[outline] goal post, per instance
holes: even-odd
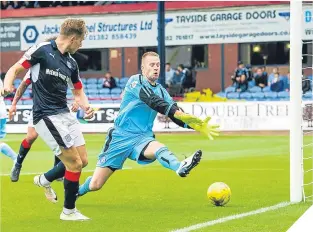
[[[303,172],[302,168],[303,156],[303,152],[302,148],[303,142],[302,119],[302,46],[302,25],[303,21],[302,10],[302,0],[291,0],[290,3],[290,78],[290,142],[290,201],[295,203],[303,201]]]

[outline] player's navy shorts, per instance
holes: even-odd
[[[0,119],[0,139],[3,139],[6,135],[6,118],[2,118],[4,119]]]
[[[146,159],[141,155],[142,151],[146,148],[149,143],[155,140],[153,133],[143,134],[135,134],[123,131],[123,132],[119,131],[115,128],[111,128],[108,132],[105,143],[100,154],[98,158],[97,167],[109,167],[115,169],[121,169],[126,159],[128,158],[135,161],[140,164],[145,165],[154,162],[155,160]]]

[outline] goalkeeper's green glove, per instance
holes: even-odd
[[[174,117],[180,120],[186,124],[189,125],[191,123],[201,124],[203,121],[197,117],[193,115],[189,114],[179,111],[177,111],[174,115]]]
[[[197,122],[192,122],[188,124],[190,127],[197,131],[206,136],[211,140],[214,140],[214,137],[212,136],[219,136],[219,129],[218,131],[219,125],[210,125],[209,122],[211,118],[212,117],[207,117],[207,118],[199,123]]]

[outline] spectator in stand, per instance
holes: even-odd
[[[245,68],[245,66],[243,62],[239,61],[238,63],[238,67],[236,68],[233,76],[231,76],[231,78],[234,84],[235,82],[236,84],[236,80],[239,76],[240,79],[242,75],[246,75],[245,76],[247,80],[251,77],[249,77],[249,72],[247,68]]]
[[[21,7],[21,9],[28,8],[34,8],[34,3],[36,2],[32,1],[23,1],[23,3]]]
[[[248,80],[245,74],[243,74],[239,77],[236,77],[235,84],[236,93],[237,92],[245,92],[248,88]]]
[[[180,66],[179,64],[174,74],[173,80],[173,84],[175,84],[178,85],[176,84],[182,85],[183,80],[185,79],[186,69],[185,71],[184,65],[180,64]]]
[[[8,8],[8,1],[1,1],[1,10],[4,10]]]
[[[273,68],[272,72],[268,77],[268,86],[270,86],[270,85],[273,81],[275,74],[279,73],[279,69],[280,68],[277,67]],[[281,77],[280,78],[281,80]]]
[[[254,76],[256,86],[260,87],[261,88],[265,88],[263,87],[267,86],[268,82],[268,78],[266,72],[263,71],[262,67],[259,67],[257,70],[255,77]]]
[[[253,78],[254,74],[253,73],[251,64],[247,64],[246,67],[246,68],[248,72],[248,76],[247,81],[251,81]]]
[[[268,74],[266,70],[266,66],[262,66],[261,68],[264,75],[268,76]]]
[[[284,83],[279,74],[280,73],[275,73],[273,78],[271,82],[269,82],[269,84],[271,91],[276,92],[280,92],[284,90]]]
[[[170,63],[166,63],[166,72],[165,76],[166,80],[165,78],[166,87],[170,87],[172,84],[174,76],[175,71],[173,71],[175,70],[171,68],[171,64]]]
[[[284,85],[284,91],[285,91],[289,92],[290,90],[290,72],[288,72],[287,76],[288,77],[283,79]]]
[[[114,78],[112,77],[111,72],[106,72],[103,83],[103,88],[107,88],[111,89],[116,87],[116,82]]]
[[[9,9],[7,10],[13,9],[17,9],[21,8],[21,7],[23,4],[23,2],[19,1],[4,1],[2,2],[1,0],[1,9]]]

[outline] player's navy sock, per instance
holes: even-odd
[[[7,156],[13,160],[16,160],[17,156],[17,154],[12,150],[10,146],[5,143],[0,143],[0,152]]]
[[[23,162],[31,147],[31,143],[30,145],[26,140],[27,139],[24,139],[21,144],[20,146],[19,153],[17,157],[16,165],[17,165],[21,166]]]
[[[169,151],[167,147],[163,147],[156,151],[155,155],[157,159],[164,167],[172,170],[175,171],[179,168],[180,164],[180,162],[177,158],[173,153]]]
[[[77,197],[79,186],[79,180],[81,173],[82,172],[73,172],[66,170],[65,172],[64,181],[65,197],[64,204],[64,208],[69,209],[73,209],[75,208],[75,204]]]
[[[61,161],[57,156],[55,156],[54,165],[55,166]]]
[[[89,176],[84,183],[84,185],[83,183],[80,187],[79,185],[78,195],[81,196],[82,196],[91,191],[89,187],[92,177],[93,176]]]
[[[44,173],[45,178],[50,182],[52,182],[57,179],[62,178],[65,174],[65,167],[63,163],[61,162],[60,162],[50,170],[48,172]]]

